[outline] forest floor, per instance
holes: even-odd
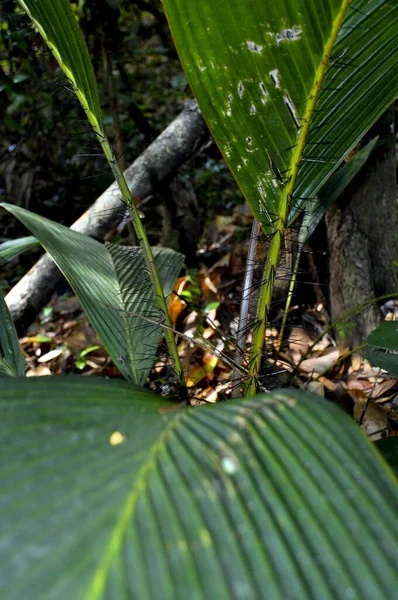
[[[321,289],[311,256],[307,270],[297,288],[305,289],[304,295],[298,291],[291,305],[286,333],[279,349],[279,330],[287,291],[282,281],[271,317],[272,325],[267,329],[266,354],[261,380],[262,389],[269,390],[289,384],[306,389],[339,404],[353,417],[372,440],[398,434],[398,381],[362,358],[361,353],[345,347],[340,338],[335,338],[332,331],[323,334],[329,323],[327,307],[319,301],[321,297],[315,291]],[[169,306],[173,327],[180,332],[179,351],[185,372],[192,405],[222,401],[237,395],[239,381],[233,376],[239,311],[249,234],[252,217],[244,205],[237,205],[228,214],[216,216],[207,229],[198,252],[198,268],[188,270],[177,280]],[[43,310],[20,342],[26,357],[27,377],[79,373],[84,376],[121,377],[118,370],[97,338],[72,291],[67,288],[64,294],[55,293],[50,304]],[[148,382],[150,387],[164,393],[169,392],[170,368],[160,353]],[[258,240],[257,261],[261,263],[265,246]],[[253,307],[258,291],[254,282],[251,303]],[[250,344],[250,332],[245,343]],[[387,314],[387,319],[393,318],[393,314]],[[216,352],[208,350],[210,344]]]
[[[0,105],[6,115],[2,125],[0,187],[2,197],[69,226],[112,181],[95,146],[94,154],[84,154],[93,140],[82,127],[76,102],[65,86],[57,83],[55,67],[45,47],[36,56],[25,48],[34,32],[22,27],[13,7],[8,7],[11,27],[7,34],[11,77],[0,97]],[[192,161],[183,177],[189,176],[195,190],[204,225],[195,267],[184,272],[176,283],[170,305],[173,326],[180,332],[179,349],[187,379],[192,404],[223,401],[235,395],[240,383],[233,376],[239,310],[247,250],[252,218],[220,157],[211,154]],[[304,254],[296,293],[289,312],[288,327],[280,345],[279,334],[288,278],[280,275],[268,330],[261,384],[267,391],[289,384],[306,389],[337,403],[356,420],[372,440],[398,434],[398,381],[363,359],[358,349],[346,348],[343,341],[343,327],[322,334],[329,325],[324,254],[326,250],[315,245]],[[112,123],[114,105],[118,105],[122,137],[114,143],[124,140],[123,157],[129,165],[180,111],[191,94],[163,22],[160,17],[130,6],[120,22],[112,21],[116,34],[105,39],[114,67],[106,74],[100,60],[95,18],[100,17],[87,4],[83,22],[86,38],[95,61],[96,76],[100,85],[106,122]],[[72,291],[65,285],[60,287],[20,341],[26,355],[27,377],[78,373],[84,376],[121,377],[118,370],[97,338]],[[33,264],[39,254],[32,252],[28,258],[23,255],[2,268],[1,279],[4,292],[8,291]],[[150,387],[167,393],[172,374],[161,353],[148,382]],[[23,234],[4,214],[1,222],[4,239],[13,239]],[[266,253],[266,243],[260,239],[256,260],[260,266]],[[114,78],[115,98],[105,84],[109,76]],[[259,287],[254,284],[251,296],[254,306]],[[215,347],[215,353],[203,348],[204,343]]]

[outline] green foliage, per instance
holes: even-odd
[[[197,409],[180,408],[148,392],[117,381],[104,381],[78,377],[18,379],[2,395],[1,437],[8,454],[1,467],[2,497],[8,504],[1,517],[0,554],[3,573],[0,584],[1,598],[123,598],[246,598],[265,597],[275,599],[317,597],[347,599],[347,594],[360,599],[393,598],[396,587],[398,493],[392,475],[350,418],[328,402],[303,392],[289,391]]]
[[[280,344],[282,343],[284,331],[294,291],[301,253],[305,244],[313,233],[328,210],[339,197],[360,171],[368,159],[371,153],[377,144],[378,138],[376,137],[363,147],[348,161],[343,164],[328,180],[319,191],[315,202],[309,202],[306,204],[298,235],[298,245],[294,267],[290,283],[279,336]],[[350,325],[349,323],[338,323],[336,328],[339,332],[340,337],[344,337],[345,332]]]
[[[246,393],[254,393],[261,364],[267,316],[271,304],[273,285],[286,226],[293,221],[307,202],[315,202],[317,192],[360,139],[398,94],[397,47],[395,41],[398,34],[398,5],[379,0],[298,0],[290,4],[255,0],[204,0],[197,2],[182,0],[164,0],[166,13],[183,66],[210,129],[240,187],[264,230],[272,239],[262,280],[249,366],[249,379],[246,385]]]
[[[371,125],[396,97],[398,88],[398,76],[396,68],[397,51],[394,39],[398,32],[397,6],[386,6],[384,1],[347,0],[297,1],[287,9],[284,3],[233,0],[186,2],[182,0],[164,0],[166,12],[185,71],[211,130],[226,160],[252,208],[266,230],[273,233],[275,219],[281,212],[281,204],[288,201],[292,219],[303,200],[311,198]]]
[[[378,450],[384,458],[394,472],[398,478],[398,436],[390,436],[390,437],[378,440],[375,443]]]
[[[387,350],[398,352],[398,323],[395,321],[384,321],[379,327],[372,332],[369,336],[367,341],[368,345]]]
[[[6,378],[0,403],[4,411],[0,426],[4,449],[0,464],[2,514],[0,518],[0,558],[5,573],[0,582],[1,598],[159,598],[293,598],[390,599],[396,590],[398,491],[391,471],[349,417],[332,404],[303,392],[290,390],[193,409],[166,400],[130,383],[73,377],[33,378]],[[285,4],[246,0],[195,1],[164,0],[186,71],[218,143],[264,229],[273,236],[258,313],[263,322],[256,334],[248,393],[254,391],[261,353],[262,335],[284,228],[297,214],[298,206],[313,196],[397,91],[395,7],[378,0],[323,0],[319,3],[303,0],[289,4],[289,21]],[[151,250],[125,182],[103,133],[95,79],[84,43],[67,0],[19,1],[26,8],[70,80],[103,145],[123,197],[132,212],[143,251],[102,244],[15,206],[3,205],[30,228],[69,280],[107,349],[126,378],[142,384],[154,360],[163,320],[168,324],[166,303],[183,258],[172,250]],[[21,357],[16,348],[17,338],[3,300],[0,333],[6,373],[21,374]],[[173,331],[168,332],[169,348],[176,353]]]
[[[383,321],[369,336],[367,340],[368,348],[362,352],[363,356],[373,364],[385,370],[393,377],[398,377],[398,325],[397,321]]]
[[[39,246],[39,241],[35,238],[31,236],[7,241],[0,244],[0,265],[1,265],[11,260],[17,256],[21,253],[27,250]]]
[[[327,211],[340,196],[364,166],[370,155],[376,146],[379,138],[375,137],[362,148],[348,161],[341,166],[326,182],[319,191],[316,202],[310,202],[306,204],[305,211],[301,227],[300,226],[299,242],[302,247],[312,234]]]
[[[0,376],[24,376],[24,359],[20,347],[18,338],[13,321],[2,293],[0,289]]]
[[[98,90],[90,57],[85,42],[72,11],[70,3],[65,0],[43,0],[39,3],[32,0],[17,0],[28,14],[48,45],[63,71],[73,86],[73,90],[85,111],[89,121],[100,142],[103,151],[114,176],[123,201],[130,213],[133,226],[141,248],[144,261],[152,288],[157,309],[164,319],[165,327],[163,332],[171,357],[182,394],[185,387],[184,376],[169,315],[162,280],[143,224],[140,215],[121,168],[109,142],[103,125]]]
[[[0,204],[18,218],[36,237],[51,256],[68,281],[78,297],[93,327],[123,376],[139,385],[144,384],[155,359],[157,349],[162,333],[161,325],[162,315],[156,307],[156,300],[141,249],[118,246],[111,244],[104,245],[89,237],[16,206],[4,203]],[[171,250],[154,248],[153,250],[166,296],[170,295],[184,259],[182,255]]]

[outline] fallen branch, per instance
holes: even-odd
[[[157,189],[160,183],[171,180],[180,166],[184,163],[200,148],[207,138],[208,131],[195,101],[189,101],[179,115],[130,166],[125,172],[126,181],[134,197],[143,200]],[[62,275],[48,254],[44,254],[39,260],[8,294],[6,300],[18,332],[23,332],[50,299],[56,285]],[[114,182],[70,228],[101,240],[109,230],[116,227],[123,219],[125,213],[116,184]]]

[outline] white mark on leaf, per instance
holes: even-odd
[[[271,32],[267,34],[274,38],[278,46],[285,41],[289,42],[299,40],[301,36],[302,30],[299,26],[294,25],[290,28],[284,29],[280,32],[275,33]]]
[[[250,115],[252,115],[256,114],[256,106],[252,103],[250,107]]]
[[[246,142],[248,146],[251,146],[252,144],[252,139],[249,135],[247,138],[246,136]],[[250,148],[246,147],[246,151],[252,153],[256,151],[258,149],[254,148]]]
[[[254,52],[260,54],[262,53],[263,47],[252,41],[247,41],[246,43],[249,50],[249,51]]]
[[[231,456],[224,456],[221,460],[221,464],[222,468],[226,474],[231,475],[235,474],[238,470],[238,466],[237,462],[235,458]]]
[[[268,91],[266,88],[264,83],[260,81],[259,85],[261,92],[263,97],[262,97],[261,101],[264,105],[266,103],[269,95]]]
[[[285,94],[283,98],[284,102],[287,107],[289,111],[298,130],[300,129],[301,125],[300,126],[300,121],[297,115],[296,110],[292,101],[288,94]]]
[[[238,94],[240,98],[242,98],[244,90],[244,86],[242,81],[240,81],[238,85]]]
[[[260,181],[257,186],[257,188],[259,192],[261,199],[265,201],[266,199],[266,194],[263,185],[264,184]]]
[[[229,94],[227,97],[227,102],[228,106],[226,114],[228,115],[226,116],[231,116],[232,112],[231,105],[233,98],[232,94]]]
[[[279,73],[278,69],[274,69],[270,71],[269,74],[276,88],[280,88],[281,87],[280,84]]]

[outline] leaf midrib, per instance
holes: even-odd
[[[324,54],[316,72],[313,85],[309,94],[304,114],[302,118],[303,125],[300,130],[296,144],[292,154],[290,166],[291,170],[289,181],[281,196],[280,213],[280,222],[283,228],[286,223],[288,211],[292,200],[298,174],[311,125],[312,119],[326,73],[331,60],[332,53],[348,9],[352,0],[343,0],[340,10],[333,23],[329,39],[324,49]]]
[[[134,513],[137,501],[142,490],[146,487],[149,474],[155,467],[157,458],[161,451],[165,448],[167,439],[183,418],[187,418],[189,411],[182,409],[167,425],[160,435],[156,443],[153,444],[148,456],[146,460],[135,475],[132,488],[126,500],[124,507],[119,516],[115,524],[111,533],[107,548],[92,578],[92,582],[89,588],[87,596],[88,600],[98,600],[103,597],[103,593],[106,586],[108,574],[113,560],[122,545],[127,526]]]

